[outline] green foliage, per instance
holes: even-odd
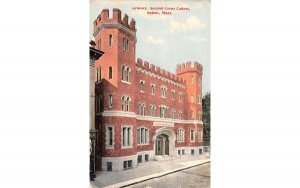
[[[210,145],[210,93],[206,93],[203,98],[202,100],[202,104],[203,112],[202,117],[204,129],[204,139],[205,145]]]

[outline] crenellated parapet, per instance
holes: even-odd
[[[129,18],[127,14],[124,14],[123,18],[121,17],[122,15],[122,13],[120,9],[114,8],[113,11],[112,17],[109,17],[109,9],[103,9],[102,11],[94,21],[94,34],[105,25],[110,26],[111,26],[114,24],[119,24],[119,28],[123,26],[123,27],[128,29],[133,32],[137,31],[136,30],[136,26],[135,28],[136,23],[134,19],[132,17],[129,23]]]
[[[202,75],[203,70],[203,66],[199,63],[197,61],[191,62],[190,61],[182,64],[178,64],[177,66],[176,73],[178,75],[189,72],[196,72],[200,75]]]
[[[175,74],[165,70],[165,69],[160,68],[159,66],[154,66],[156,65],[151,64],[147,61],[144,61],[140,58],[138,58],[136,64],[137,68],[141,68],[142,69],[148,71],[153,74],[158,75],[162,77],[184,85],[186,82],[186,81],[176,75]]]

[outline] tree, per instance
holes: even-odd
[[[206,93],[203,98],[202,100],[202,104],[203,112],[202,116],[204,131],[204,144],[206,145],[210,145],[210,93]]]

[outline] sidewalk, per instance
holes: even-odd
[[[101,171],[96,173],[96,177],[94,182],[92,182],[93,186],[98,188],[103,187],[120,187],[133,184],[137,182],[141,182],[150,179],[158,177],[188,168],[209,162],[210,160],[203,155],[199,156],[199,155],[192,156],[186,155],[179,158],[173,160],[167,161],[151,161],[144,163],[139,164],[138,167],[133,169],[119,172],[111,172]]]

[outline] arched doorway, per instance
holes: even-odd
[[[155,133],[153,138],[154,144],[154,151],[155,155],[166,155],[175,156],[175,134],[173,130],[170,128],[165,127],[158,129]]]
[[[155,155],[169,155],[169,139],[168,135],[164,134],[160,134],[160,135],[156,137],[156,144]]]

